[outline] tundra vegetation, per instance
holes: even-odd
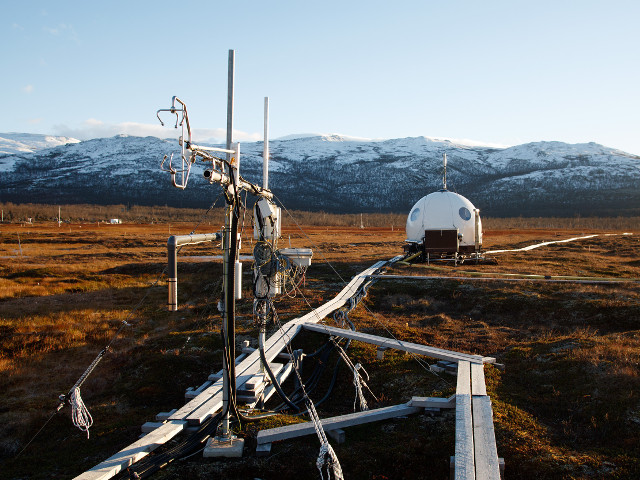
[[[178,312],[166,311],[166,237],[191,232],[198,223],[197,233],[215,232],[223,221],[220,207],[209,211],[143,207],[61,206],[63,224],[57,223],[58,206],[2,204],[5,223],[0,226],[0,469],[3,478],[70,478],[95,465],[138,438],[141,425],[160,412],[183,406],[185,388],[198,386],[221,367],[220,317],[215,306],[220,294],[221,261],[194,258],[221,254],[218,245],[204,244],[184,247],[180,253]],[[495,357],[506,369],[484,368],[493,407],[498,454],[505,459],[507,479],[616,479],[640,477],[640,304],[637,284],[598,285],[567,283],[418,279],[377,281],[350,317],[359,330],[452,350]],[[640,279],[640,241],[637,218],[576,218],[543,218],[485,219],[484,249],[516,248],[542,241],[559,240],[585,234],[634,232],[629,236],[602,236],[528,251],[495,255],[498,265],[395,265],[387,273],[402,275],[468,276],[511,273]],[[276,306],[282,323],[332,298],[353,275],[377,261],[401,254],[404,237],[404,215],[362,215],[344,215],[292,212],[284,217],[283,244],[314,248],[314,261],[297,295],[279,297]],[[449,478],[449,456],[454,454],[454,413],[423,414],[346,429],[346,443],[333,446],[348,479]],[[254,456],[257,430],[302,420],[281,414],[256,424],[242,425],[237,433],[247,440],[243,459],[217,460],[195,456],[168,466],[156,478],[316,478],[317,439],[311,436],[275,444],[269,457]],[[348,354],[366,367],[375,398],[367,397],[371,408],[407,402],[413,396],[448,396],[455,391],[455,376],[432,373],[411,356],[390,350],[379,360],[374,346],[353,342]],[[21,455],[17,455],[48,420],[58,403],[58,394],[66,393],[126,319],[129,324],[82,388],[82,396],[94,419],[89,439],[71,424],[69,406],[56,414]],[[331,399],[318,407],[321,418],[352,412],[355,392],[350,372],[342,367]],[[254,347],[257,331],[252,318],[250,269],[245,265],[244,299],[238,302],[237,341],[249,340]],[[300,334],[293,345],[311,352],[325,339],[319,334]],[[245,228],[241,255],[251,255],[251,228]],[[314,399],[322,396],[331,378],[325,378]],[[123,219],[123,225],[105,224],[111,218]]]

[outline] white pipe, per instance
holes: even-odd
[[[268,138],[269,132],[269,97],[264,97],[264,131],[263,154],[263,187],[265,190],[268,189],[268,175],[269,153],[269,142]]]
[[[235,183],[238,189],[240,189],[240,176],[239,172],[240,168],[240,144],[239,142],[235,144],[235,168],[233,172]]]
[[[180,246],[220,240],[221,236],[219,233],[211,233],[207,234],[202,234],[174,236],[170,236],[167,242],[168,272],[168,307],[170,311],[177,311],[178,307],[177,300],[177,250]]]
[[[235,299],[238,300],[242,299],[242,263],[236,259],[235,264]]]

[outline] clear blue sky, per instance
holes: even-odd
[[[572,143],[593,141],[640,155],[640,4],[637,0],[471,1],[253,1],[22,1],[3,1],[0,34],[2,73],[0,81],[4,111],[0,119],[0,132],[29,132],[76,136],[81,139],[125,133],[137,135],[160,134],[154,111],[168,107],[173,94],[183,98],[189,107],[192,123],[202,137],[223,136],[226,119],[226,74],[228,49],[236,49],[236,140],[261,139],[263,96],[271,97],[271,138],[300,133],[334,133],[371,138],[393,138],[426,135],[509,145],[541,140],[557,140]]]

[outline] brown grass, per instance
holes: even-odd
[[[169,235],[190,233],[193,223],[165,224],[7,224],[0,226],[0,379],[0,468],[3,478],[69,478],[103,460],[138,437],[140,425],[159,412],[182,406],[185,387],[197,386],[221,366],[220,320],[215,306],[219,293],[220,263],[181,262],[179,268],[179,312],[166,312],[166,284],[161,274],[166,263],[166,240]],[[640,445],[637,433],[640,422],[640,306],[637,285],[600,286],[525,282],[386,281],[375,283],[364,303],[349,315],[360,330],[456,350],[494,356],[507,367],[504,372],[488,366],[486,379],[493,404],[499,455],[506,459],[508,478],[632,478],[640,476]],[[347,444],[335,447],[347,478],[448,478],[448,456],[453,454],[453,418],[448,413],[438,416],[423,415],[347,429]],[[334,270],[345,280],[380,259],[387,259],[401,252],[405,232],[395,226],[359,228],[359,217],[352,216],[347,225],[305,225],[302,233],[291,221],[285,229],[281,244],[313,247],[314,257],[303,291],[306,298],[279,298],[277,309],[283,322],[331,298],[344,285]],[[531,273],[549,275],[640,277],[640,244],[637,235],[601,237],[526,252],[499,255],[499,265],[425,266],[396,266],[389,273],[455,275],[478,273]],[[277,444],[268,460],[258,459],[250,450],[241,461],[213,461],[195,457],[162,471],[157,478],[316,478],[317,439],[311,438]],[[377,361],[375,347],[354,343],[349,354],[367,368],[379,406],[407,401],[413,395],[449,395],[453,390],[454,377],[430,375],[410,357],[393,352]],[[90,440],[71,425],[68,408],[54,418],[18,460],[15,456],[43,424],[57,404],[57,395],[66,392],[127,317],[130,324],[81,390],[95,421]],[[550,225],[518,230],[506,224],[485,232],[485,248],[516,247],[593,232],[582,228],[563,230]],[[322,417],[348,412],[353,405],[353,386],[345,370],[331,400],[320,408]],[[238,309],[238,338],[255,339],[248,281]],[[218,247],[206,244],[186,248],[180,255],[219,255]],[[295,342],[310,352],[323,339],[307,334]],[[241,432],[251,447],[258,427],[250,425]],[[218,230],[216,222],[205,221],[199,232]],[[252,239],[244,240],[242,255],[250,255]],[[147,295],[133,315],[129,313]],[[281,416],[276,422],[294,421]]]

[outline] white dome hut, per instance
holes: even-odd
[[[412,208],[406,221],[407,248],[408,252],[420,252],[450,255],[455,254],[471,254],[480,250],[482,243],[482,226],[479,211],[466,197],[446,190],[446,154],[444,158],[445,174],[443,180],[443,189],[429,194],[421,198]]]

